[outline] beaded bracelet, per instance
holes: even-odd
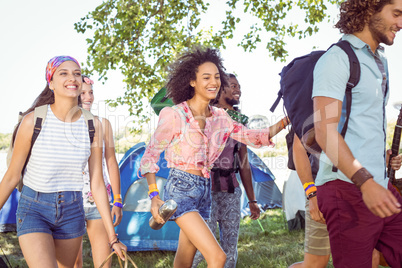
[[[123,208],[123,206],[121,202],[119,201],[114,201],[113,205],[120,208]]]
[[[118,237],[116,237],[116,240],[110,243],[108,243],[110,248],[112,249],[113,245],[117,243],[120,243],[120,241]]]

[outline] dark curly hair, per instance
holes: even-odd
[[[340,18],[335,27],[339,29],[341,33],[347,34],[351,34],[362,31],[365,25],[369,23],[369,21],[374,14],[381,12],[384,6],[392,3],[392,0],[347,0],[341,4],[340,9]]]
[[[227,79],[224,70],[223,61],[218,50],[217,49],[197,47],[186,52],[177,59],[169,68],[169,73],[168,82],[166,86],[168,95],[176,105],[184,101],[191,99],[195,95],[194,88],[190,85],[190,81],[196,80],[196,74],[198,71],[198,67],[204,63],[211,62],[216,65],[220,74],[221,83],[221,87],[227,84]]]

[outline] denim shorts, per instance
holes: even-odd
[[[169,175],[167,182],[164,188],[164,201],[172,199],[178,204],[177,209],[170,220],[174,220],[188,212],[197,211],[205,221],[210,218],[211,208],[211,192],[210,179],[195,175],[176,169],[171,169]]]
[[[85,219],[86,221],[91,220],[95,220],[102,219],[98,209],[96,206],[90,207],[84,207],[85,217]]]
[[[29,233],[47,233],[52,235],[54,239],[70,239],[79,237],[85,234],[85,223],[82,194],[82,191],[68,191],[49,193],[44,193],[38,192],[24,185],[22,190],[20,199],[18,205],[16,216],[17,220],[17,237]]]
[[[94,207],[84,207],[85,216],[85,220],[94,220],[101,219],[101,216],[96,206]]]

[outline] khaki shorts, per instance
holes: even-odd
[[[309,254],[318,255],[322,256],[330,254],[330,250],[329,237],[326,224],[319,223],[311,219],[311,216],[309,210],[309,200],[306,200],[305,225],[305,244],[304,251]]]

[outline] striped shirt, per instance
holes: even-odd
[[[36,191],[48,193],[62,191],[82,191],[83,187],[83,171],[90,155],[91,151],[88,130],[84,117],[82,116],[75,122],[71,123],[63,122],[56,118],[49,105],[47,115],[41,131],[32,149],[31,156],[25,171],[24,180],[24,184]]]

